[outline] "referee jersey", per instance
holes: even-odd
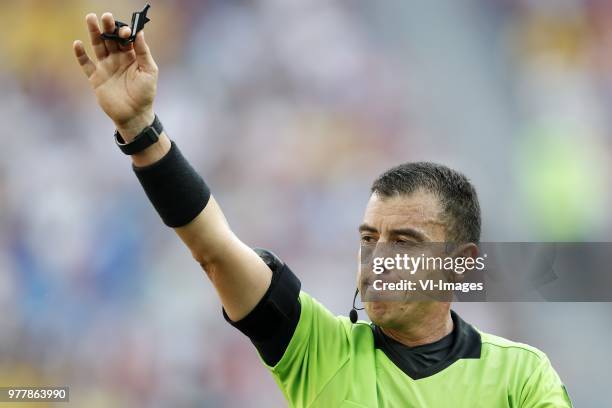
[[[299,281],[287,267],[267,252],[271,257],[261,256],[273,271],[272,283],[266,294],[252,312],[241,321],[231,322],[224,312],[226,319],[249,337],[258,349],[263,362],[272,374],[291,407],[323,407],[480,408],[570,408],[572,405],[564,386],[545,354],[536,348],[479,331],[452,312],[454,327],[444,358],[425,366],[409,364],[410,355],[390,344],[393,340],[384,335],[378,327],[364,322],[352,324],[347,317],[333,315],[323,306],[300,288]]]

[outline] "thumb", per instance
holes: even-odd
[[[149,48],[145,41],[144,35],[144,31],[139,31],[134,42],[134,49],[136,56],[136,60],[139,66],[145,71],[151,73],[155,73],[158,69],[156,64],[152,56]]]

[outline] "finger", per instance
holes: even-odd
[[[131,33],[131,29],[127,26],[124,26],[119,29],[119,33],[118,34],[120,38],[126,39],[130,37]],[[121,51],[130,51],[133,49],[133,45],[131,42],[126,45],[123,45],[119,44],[119,47]]]
[[[108,56],[108,51],[104,42],[102,38],[97,16],[93,13],[91,13],[86,16],[86,20],[92,46],[97,59],[100,60]]]
[[[84,47],[83,43],[79,40],[78,40],[73,43],[73,49],[76,57],[83,71],[88,78],[95,72],[96,68],[95,64],[91,60],[87,54]]]
[[[122,26],[119,31],[119,35],[120,37],[125,39],[130,37],[131,33],[131,28],[127,26]]]
[[[144,35],[144,31],[140,31],[137,35],[134,44],[134,48],[138,65],[143,69],[148,72],[153,72],[157,70],[157,66],[154,61],[149,48],[146,43]]]
[[[114,18],[112,14],[106,11],[101,17],[103,32],[107,34],[113,34],[115,29],[115,22]],[[119,47],[117,42],[113,40],[105,40],[105,45],[109,52],[110,53],[114,53],[119,51]]]

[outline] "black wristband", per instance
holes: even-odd
[[[125,155],[133,155],[139,153],[158,141],[160,136],[163,131],[163,126],[156,114],[153,123],[142,130],[131,142],[127,143],[125,141],[118,131],[115,131],[115,140],[117,145]]]
[[[135,173],[152,204],[166,225],[173,228],[184,226],[197,217],[206,206],[210,198],[210,190],[204,181],[184,157],[174,142],[171,142],[171,149],[161,160],[147,167],[133,167]]]

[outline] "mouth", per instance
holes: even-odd
[[[387,279],[383,279],[379,277],[380,278],[374,279],[369,278],[362,280],[360,290],[362,302],[377,302],[386,301],[392,299],[394,294],[391,292],[384,290],[377,290],[374,284],[375,281],[380,280],[387,283]]]

